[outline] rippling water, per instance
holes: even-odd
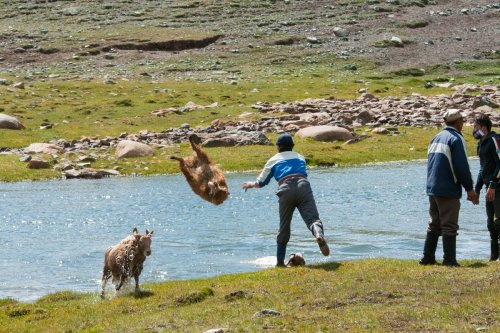
[[[275,240],[278,224],[276,185],[274,181],[264,189],[241,190],[241,182],[255,179],[256,173],[228,174],[231,197],[220,206],[213,206],[194,195],[182,176],[171,176],[116,178],[97,180],[78,180],[35,182],[0,183],[0,298],[10,297],[19,300],[30,301],[51,292],[62,290],[98,291],[104,250],[129,234],[135,225],[142,234],[146,228],[154,231],[152,248],[153,254],[147,259],[140,282],[147,282],[207,277],[222,274],[256,270],[274,265]],[[341,169],[318,169],[308,171],[331,251],[330,257],[324,259],[297,212],[292,223],[292,236],[287,253],[303,252],[308,264],[323,261],[339,261],[371,257],[384,257],[418,259],[421,254],[428,216],[428,201],[425,192],[426,162],[410,162]],[[477,207],[463,199],[460,220],[461,231],[458,240],[458,259],[487,259],[489,255],[489,238],[485,222],[484,201]],[[479,161],[471,160],[474,179]],[[441,256],[441,246],[436,253]]]

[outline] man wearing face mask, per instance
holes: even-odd
[[[465,121],[459,109],[449,109],[444,113],[443,118],[446,124],[445,128],[433,138],[428,148],[427,181],[427,193],[429,197],[429,219],[426,238],[423,253],[423,258],[418,262],[422,265],[436,265],[435,253],[439,237],[442,236],[443,250],[443,265],[450,266],[460,266],[456,260],[456,237],[459,229],[458,220],[460,208],[460,199],[462,195],[462,186],[467,192],[467,198],[474,204],[478,203],[477,195],[473,188],[473,183],[467,157],[465,140],[461,132]]]
[[[485,184],[487,188],[486,193],[486,199],[487,227],[490,234],[490,245],[491,250],[490,257],[490,261],[494,261],[499,259],[500,216],[500,187],[499,183],[500,173],[500,139],[494,131],[491,131],[492,123],[487,115],[481,114],[475,117],[474,122],[473,136],[478,140],[477,151],[480,161],[480,168],[476,183],[475,190],[478,195]]]

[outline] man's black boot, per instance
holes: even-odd
[[[276,267],[286,267],[284,262],[286,254],[286,249],[287,245],[285,244],[277,243],[277,262]]]
[[[443,240],[443,245],[444,259],[442,264],[445,266],[459,267],[460,266],[456,260],[456,235],[450,236],[444,236],[444,234],[442,238]]]
[[[499,259],[499,240],[497,239],[492,239],[490,242],[491,253],[489,261],[495,261]]]
[[[435,253],[437,246],[439,236],[440,235],[429,232],[428,231],[424,245],[423,256],[421,260],[419,262],[420,265],[433,265],[437,263],[435,259]]]

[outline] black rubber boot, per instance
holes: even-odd
[[[435,259],[435,253],[437,246],[439,235],[437,234],[432,233],[428,232],[426,238],[424,245],[423,253],[423,257],[422,258],[419,262],[420,265],[434,265],[437,263]]]
[[[276,267],[286,267],[284,262],[286,254],[286,248],[287,246],[283,244],[277,243],[277,262]]]
[[[492,239],[490,242],[491,253],[489,261],[495,261],[499,259],[499,240],[497,239]]]
[[[444,236],[442,237],[443,241],[443,248],[444,256],[443,265],[445,266],[458,267],[460,266],[456,260],[456,235],[452,236]]]

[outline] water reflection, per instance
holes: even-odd
[[[156,177],[9,183],[0,183],[0,298],[9,297],[21,300],[33,300],[47,293],[61,290],[98,291],[104,250],[129,234],[135,225],[141,233],[147,228],[155,231],[152,244],[153,255],[147,259],[141,278],[142,282],[195,278],[260,269],[274,264],[275,240],[278,224],[277,202],[274,194],[275,182],[266,188],[245,192],[240,189],[241,183],[255,177],[255,173],[227,175],[232,196],[221,206],[214,206],[195,196],[182,176],[162,176]],[[425,162],[411,162],[342,169],[310,170],[309,175],[331,250],[331,257],[323,258],[297,213],[292,224],[292,236],[287,253],[302,252],[307,262],[338,261],[372,257],[385,257],[417,259],[421,254],[427,219],[428,202],[425,193]],[[458,258],[488,258],[489,242],[485,223],[484,204],[474,207],[464,200],[460,221],[461,228],[458,240]],[[471,160],[475,176],[479,161]]]

